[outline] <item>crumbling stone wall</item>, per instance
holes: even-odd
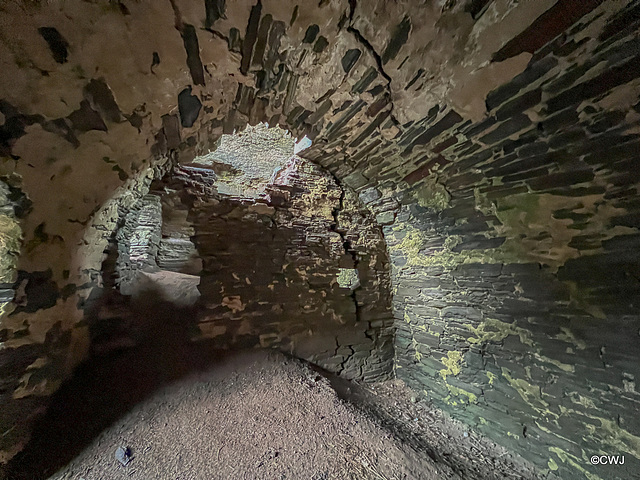
[[[565,478],[628,478],[638,469],[637,378],[637,339],[638,125],[638,4],[637,0],[414,2],[324,0],[311,6],[285,1],[231,2],[77,2],[7,2],[0,14],[1,175],[15,175],[33,206],[21,223],[24,239],[18,268],[26,272],[52,272],[33,284],[36,290],[73,292],[35,311],[18,311],[2,319],[0,362],[11,365],[14,377],[27,375],[52,386],[14,399],[19,384],[9,381],[1,415],[8,434],[0,439],[3,461],[16,452],[29,429],[14,422],[18,410],[28,417],[38,402],[84,354],[88,337],[82,309],[101,291],[100,260],[116,220],[112,199],[134,200],[145,189],[132,179],[154,178],[153,170],[171,157],[183,162],[208,152],[220,136],[262,121],[281,125],[300,138],[306,133],[314,143],[303,155],[321,165],[360,196],[384,228],[394,268],[397,339],[396,373],[448,410]],[[625,466],[607,470],[589,465],[588,456],[612,449],[627,456]]]
[[[257,346],[280,349],[310,361],[348,378],[372,381],[388,378],[393,368],[393,320],[390,309],[389,264],[381,231],[353,193],[347,195],[336,183],[333,177],[316,166],[296,158],[279,174],[276,183],[267,184],[266,197],[231,196],[217,193],[218,176],[213,170],[193,167],[179,167],[151,190],[149,207],[162,204],[164,218],[182,218],[180,231],[189,230],[201,266],[199,288],[201,297],[195,317],[198,334],[193,339],[212,339],[218,348],[251,348]],[[352,287],[339,285],[340,269],[357,269],[359,282]],[[124,228],[119,235],[128,244],[127,236],[136,232],[137,228]],[[156,231],[162,229],[158,221]],[[162,241],[158,235],[154,243]]]
[[[143,197],[126,212],[122,224],[117,230],[115,239],[118,250],[117,255],[117,273],[120,292],[125,295],[131,295],[135,290],[139,276],[146,270],[151,270],[158,266],[156,260],[158,256],[162,226],[162,206],[158,196],[148,194]]]

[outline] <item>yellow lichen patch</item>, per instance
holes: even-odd
[[[452,402],[451,397],[451,395],[449,395],[442,400],[449,405],[454,406],[454,407],[458,405],[458,402],[454,400]]]
[[[640,437],[634,435],[623,429],[615,422],[611,420],[599,417],[593,417],[589,417],[599,421],[601,425],[599,431],[603,433],[602,442],[608,445],[612,448],[622,452],[628,453],[639,459],[640,459]]]
[[[457,351],[449,351],[445,357],[442,357],[440,361],[444,364],[447,368],[440,370],[440,374],[444,381],[448,375],[459,375],[461,368],[462,354]]]
[[[560,369],[566,372],[575,372],[575,366],[573,365],[563,363],[555,359],[550,358],[545,356],[538,353],[534,353],[534,357],[538,360],[542,362],[550,363],[556,366]]]
[[[488,318],[476,327],[468,324],[465,326],[475,335],[467,340],[472,344],[480,344],[492,341],[497,343],[510,335],[518,336],[521,343],[537,349],[537,351],[532,352],[533,356],[539,361],[549,363],[566,372],[574,372],[576,368],[572,365],[563,363],[558,360],[542,355],[535,345],[528,330],[517,326],[494,319]],[[490,386],[493,382],[490,376]]]
[[[446,386],[451,394],[458,397],[462,396],[467,398],[469,403],[477,403],[478,400],[476,395],[463,389],[456,387],[446,383]],[[449,398],[450,396],[446,397]]]
[[[442,250],[426,253],[420,253],[426,243],[424,233],[413,227],[407,225],[407,232],[400,244],[390,247],[390,252],[399,252],[407,257],[407,265],[414,266],[442,266],[453,267],[458,264],[464,263],[464,259],[461,253],[453,252],[451,250],[459,240],[456,236],[447,237],[443,246]]]
[[[390,251],[394,252],[399,251],[407,257],[407,263],[412,264],[416,260],[420,253],[420,251],[423,247],[425,241],[423,232],[408,225],[408,230],[409,230],[403,238],[401,243],[390,247]],[[394,228],[394,230],[399,230],[400,228]]]
[[[509,370],[503,367],[502,370],[502,375],[518,393],[526,403],[536,410],[540,411],[547,408],[549,404],[543,400],[540,386],[531,385],[530,383],[523,379],[518,379],[511,377]]]
[[[427,242],[424,233],[409,225],[405,225],[406,233],[401,242],[389,248],[391,252],[398,252],[404,255],[409,266],[439,266],[447,268],[453,268],[461,264],[478,263],[486,264],[495,263],[522,263],[530,260],[514,256],[513,252],[502,250],[502,247],[489,249],[465,250],[458,252],[452,250],[463,240],[460,236],[453,235],[446,238],[441,249],[422,252]]]
[[[567,463],[576,469],[583,473],[588,480],[602,480],[602,478],[592,473],[587,471],[582,465],[585,461],[574,456],[566,452],[558,447],[549,447],[549,451],[556,454],[563,463]]]
[[[548,462],[548,466],[551,471],[555,471],[559,468],[557,464],[553,458],[550,458]]]
[[[439,183],[436,175],[431,175],[426,179],[426,183],[419,189],[415,191],[413,195],[420,206],[433,209],[437,211],[441,211],[445,209],[449,206],[450,196],[443,184]]]
[[[415,338],[412,338],[412,346],[415,352],[414,354],[414,358],[418,361],[420,361],[421,360],[423,355],[422,354],[419,350],[419,345]]]
[[[553,434],[553,432],[549,429],[543,425],[539,422],[538,421],[534,421],[534,422],[539,429],[544,432],[549,434]]]
[[[560,411],[562,415],[577,414],[583,415],[593,420],[597,421],[601,425],[593,425],[585,424],[585,428],[594,436],[600,444],[608,446],[613,451],[624,452],[640,459],[640,437],[634,435],[619,426],[617,422],[595,415],[589,414],[588,411],[577,411],[573,409],[559,406]],[[588,398],[578,395],[579,400],[574,402],[591,409],[596,409],[595,404]]]
[[[578,400],[575,400],[575,397],[572,396],[571,398],[573,402],[581,405],[587,408],[591,408],[592,409],[597,410],[597,408],[594,402],[590,399],[581,395],[578,395]]]
[[[467,340],[472,344],[485,343],[491,341],[498,342],[510,335],[514,335],[519,337],[522,344],[528,345],[533,347],[533,342],[531,338],[530,332],[520,327],[495,319],[488,318],[481,323],[476,327],[468,324],[465,326],[475,335]]]
[[[498,377],[493,373],[488,371],[487,370],[486,375],[489,381],[489,385],[493,385],[495,380]]]

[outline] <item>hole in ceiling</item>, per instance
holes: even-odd
[[[192,166],[210,169],[214,172],[213,182],[219,194],[233,197],[250,198],[268,198],[267,187],[271,185],[287,185],[289,176],[293,175],[304,161],[296,154],[311,146],[311,140],[306,136],[298,141],[287,132],[279,127],[270,127],[265,122],[254,126],[248,126],[243,132],[222,135],[216,150],[193,160]]]

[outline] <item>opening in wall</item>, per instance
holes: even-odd
[[[123,215],[114,239],[110,263],[114,265],[117,294],[135,301],[164,301],[184,310],[189,340],[210,342],[217,348],[230,349],[252,347],[278,348],[350,378],[380,379],[391,373],[393,335],[386,250],[381,231],[354,192],[344,189],[328,171],[296,154],[312,144],[306,137],[297,142],[287,131],[261,123],[236,134],[222,136],[215,151],[174,167],[165,177],[152,183],[150,191]],[[147,327],[130,318],[118,334],[142,338]]]

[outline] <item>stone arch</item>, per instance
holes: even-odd
[[[258,124],[238,134],[224,136],[218,150],[183,164],[168,159],[162,166],[130,182],[98,212],[84,234],[85,247],[78,256],[87,286],[82,294],[84,316],[92,341],[90,347],[103,355],[108,349],[135,343],[141,319],[126,315],[118,319],[109,313],[123,296],[142,300],[150,295],[188,309],[184,312],[185,325],[191,325],[191,340],[209,340],[211,348],[245,348],[257,346],[277,348],[349,378],[372,381],[389,377],[393,359],[388,260],[381,231],[354,191],[340,187],[335,178],[321,167],[295,155],[295,139],[281,129]],[[186,241],[191,252],[181,251]]]
[[[2,321],[9,333],[0,358],[21,358],[23,372],[41,355],[57,352],[42,374],[30,376],[52,384],[35,390],[27,409],[33,409],[82,355],[86,339],[82,305],[92,287],[92,269],[102,255],[97,238],[119,200],[108,202],[126,182],[145,182],[170,159],[183,163],[211,149],[220,135],[265,121],[313,139],[313,145],[305,154],[357,193],[383,228],[393,266],[397,375],[429,395],[429,399],[498,441],[508,444],[537,464],[573,479],[598,469],[580,462],[603,447],[620,448],[627,454],[630,473],[637,464],[638,428],[634,413],[637,358],[632,340],[637,334],[638,138],[637,2],[591,1],[353,2],[333,0],[304,7],[293,2],[84,2],[9,4],[0,15],[3,30],[1,63],[2,173],[20,174],[34,209],[21,222],[26,244],[39,237],[48,239],[30,251],[23,250],[18,268],[30,272],[51,269],[51,281],[71,294],[44,311],[16,313]],[[13,453],[28,429],[22,425],[2,440],[2,451]],[[18,410],[14,381],[3,396],[8,417]],[[37,346],[38,354],[17,351],[23,345]]]

